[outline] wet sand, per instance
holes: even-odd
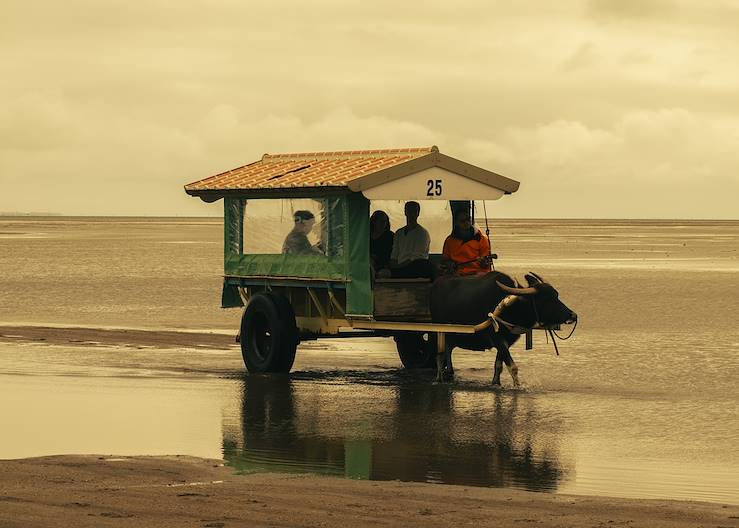
[[[181,330],[158,330],[115,328],[89,328],[70,326],[0,325],[0,341],[13,342],[42,342],[53,345],[78,345],[138,347],[172,348],[191,347],[200,347],[223,350],[228,348],[235,344],[235,331],[230,333],[200,332],[185,332]]]
[[[243,526],[444,526],[459,525],[513,527],[540,525],[554,527],[630,526],[666,527],[739,527],[739,507],[695,502],[617,499],[546,494],[512,490],[395,482],[369,482],[317,476],[274,474],[236,475],[220,461],[188,457],[144,457],[82,456],[74,455],[0,461],[0,525],[4,527],[57,527],[62,518],[66,526],[228,527]]]
[[[457,353],[460,380],[446,390],[401,370],[392,343],[345,340],[339,345],[323,341],[302,344],[293,374],[284,385],[246,376],[235,338],[240,310],[220,310],[223,226],[220,219],[22,219],[3,219],[0,306],[0,457],[16,459],[0,461],[0,526],[87,526],[402,525],[593,526],[739,526],[736,486],[738,335],[735,324],[736,296],[725,295],[739,284],[737,222],[494,221],[494,239],[501,269],[519,276],[533,268],[554,282],[570,306],[583,315],[581,328],[559,357],[537,340],[535,352],[516,351],[526,391],[489,391],[491,356]],[[456,485],[402,483],[266,473],[238,476],[215,461],[185,457],[103,460],[78,453],[177,454],[223,458],[247,468],[327,468],[344,475],[351,457],[372,453],[372,478],[433,479]],[[545,481],[557,493],[519,491]],[[472,482],[499,482],[508,487],[472,487]],[[673,497],[688,501],[654,501],[646,497]],[[694,280],[697,271],[707,271],[711,280]],[[24,458],[57,453],[76,453],[60,457]],[[646,499],[617,499],[603,495],[637,496]],[[258,405],[270,388],[268,405]]]

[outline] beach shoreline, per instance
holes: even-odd
[[[67,455],[0,461],[0,525],[7,527],[56,527],[62,518],[66,526],[144,526],[151,527],[188,526],[211,527],[252,526],[440,526],[460,525],[514,527],[539,525],[556,527],[629,526],[670,527],[739,526],[739,506],[697,502],[578,496],[531,492],[508,489],[384,481],[362,481],[323,476],[264,473],[239,475],[221,461],[184,456],[152,457],[124,457],[93,455]]]

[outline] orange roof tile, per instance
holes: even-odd
[[[191,183],[184,187],[187,192],[237,190],[258,189],[276,189],[318,187],[345,187],[351,181],[388,168],[438,151],[437,147],[433,147],[310,153],[266,154],[259,161]]]

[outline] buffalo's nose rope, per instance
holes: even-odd
[[[555,336],[561,340],[565,340],[569,339],[573,335],[578,323],[578,319],[576,318],[574,322],[574,324],[571,331],[570,332],[567,336],[568,337],[563,337],[558,334],[557,334],[552,329],[553,337]]]
[[[555,339],[566,340],[571,338],[574,333],[579,320],[576,316],[574,322],[572,329],[569,334],[565,337],[559,335],[552,328],[548,328],[541,324],[538,311],[536,304],[535,297],[530,299],[536,322],[532,327],[527,327],[515,325],[502,319],[499,315],[503,308],[512,302],[519,296],[513,295],[508,295],[501,301],[490,316],[499,323],[506,327],[512,333],[522,334],[529,330],[537,328],[544,329],[547,342],[549,341],[549,336],[551,336],[556,355],[559,356],[558,346]]]
[[[545,334],[552,337],[552,343],[553,343],[556,355],[559,356],[558,347],[555,338],[554,333],[552,329],[547,329]]]
[[[578,319],[576,318],[572,329],[567,337],[563,337],[558,334],[552,329],[547,329],[546,334],[550,335],[552,339],[552,342],[554,346],[556,355],[559,356],[558,347],[556,342],[556,338],[561,340],[565,340],[569,339],[573,335],[578,323]]]

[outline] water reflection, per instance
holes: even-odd
[[[240,408],[227,412],[224,421],[223,451],[228,463],[243,472],[270,471],[308,472],[377,480],[398,480],[555,491],[567,472],[559,449],[560,425],[556,419],[543,418],[537,414],[535,397],[515,392],[499,393],[473,385],[465,387],[432,384],[416,380],[368,380],[364,383],[348,382],[345,376],[331,374],[309,379],[251,376],[242,382]]]

